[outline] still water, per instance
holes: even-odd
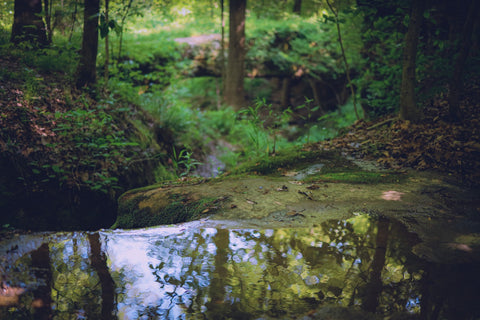
[[[480,319],[480,266],[477,262],[465,261],[444,263],[424,260],[413,254],[412,247],[419,242],[417,237],[409,233],[399,222],[359,215],[347,220],[332,220],[311,228],[261,229],[239,229],[195,228],[188,224],[137,230],[21,235],[13,236],[0,242],[2,285],[4,294],[0,296],[0,319],[362,319]]]

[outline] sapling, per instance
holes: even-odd
[[[312,102],[315,101],[306,97],[305,98],[305,103],[301,105],[296,107],[296,109],[306,109],[307,113],[306,115],[300,115],[300,117],[304,120],[305,120],[307,128],[307,139],[306,143],[308,144],[310,142],[311,128],[316,125],[312,125],[312,119],[315,112],[319,110],[320,106],[312,106]]]

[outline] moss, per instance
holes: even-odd
[[[273,156],[258,158],[248,162],[240,166],[231,173],[236,174],[254,172],[265,175],[268,174],[280,174],[278,169],[290,169],[292,168],[301,169],[316,162],[327,162],[340,161],[340,156],[339,156],[332,152],[322,151],[307,151],[303,150],[296,146],[295,148],[285,149]],[[342,160],[342,166],[345,161],[346,160]]]
[[[152,190],[160,188],[167,188],[175,186],[182,186],[195,185],[203,183],[208,183],[209,179],[193,177],[185,180],[179,180],[181,179],[173,180],[167,180],[163,181],[150,185],[138,188],[132,189],[124,193],[120,198],[127,196],[131,196],[135,194]],[[216,178],[215,180],[220,180]]]
[[[398,183],[404,181],[408,176],[405,174],[394,172],[381,172],[359,171],[345,171],[343,172],[332,172],[313,175],[306,179],[307,182],[320,181],[337,182],[357,184],[366,184],[389,183]]]
[[[197,219],[204,213],[213,213],[219,209],[221,202],[225,199],[221,198],[208,197],[195,200],[188,195],[171,194],[169,197],[168,205],[155,210],[148,206],[140,208],[139,204],[148,197],[142,196],[135,196],[131,199],[124,199],[120,201],[119,210],[119,215],[115,223],[111,228],[137,228],[154,226],[158,225],[173,224],[190,221]]]

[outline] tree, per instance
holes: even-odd
[[[90,246],[91,251],[90,257],[92,268],[96,271],[99,278],[102,291],[101,307],[101,311],[102,319],[107,320],[116,318],[113,316],[115,301],[114,303],[115,293],[115,284],[110,274],[107,263],[107,259],[103,251],[102,253],[99,233],[95,233],[93,234],[88,234],[87,236]]]
[[[364,310],[374,313],[379,305],[379,298],[383,288],[383,284],[381,275],[385,265],[389,233],[389,225],[390,223],[388,219],[384,217],[380,217],[377,225],[376,246],[374,255],[370,267],[370,273],[368,281],[366,285],[365,296],[362,306]]]
[[[229,30],[229,40],[228,55],[225,80],[225,88],[224,97],[227,104],[232,106],[237,110],[241,108],[245,105],[244,91],[245,53],[245,24],[246,0],[231,0],[229,6],[229,13],[230,11],[229,21],[230,25]]]
[[[403,120],[408,120],[415,121],[418,117],[418,110],[416,102],[415,90],[416,82],[416,62],[417,48],[420,31],[423,21],[423,14],[425,7],[425,0],[413,0],[413,2],[408,29],[405,37],[404,44],[402,71],[402,79],[400,91],[400,118]]]
[[[459,106],[461,94],[463,90],[463,82],[464,66],[469,54],[470,49],[472,45],[472,36],[475,22],[478,17],[478,13],[480,4],[479,0],[471,0],[467,17],[464,24],[460,42],[459,52],[455,60],[453,75],[450,81],[449,88],[449,95],[448,99],[449,105],[449,113],[451,121],[459,121],[462,117]]]
[[[14,18],[11,35],[11,42],[17,44],[21,42],[30,42],[37,45],[44,46],[48,44],[46,32],[45,24],[40,15],[42,11],[42,4],[41,0],[15,0],[14,7]]]
[[[294,3],[293,9],[293,13],[300,15],[301,15],[302,0],[295,0]]]
[[[47,40],[49,44],[52,43],[53,32],[52,30],[51,19],[52,7],[52,3],[49,2],[49,0],[44,0],[45,20],[46,24]]]
[[[105,22],[107,26],[107,31],[105,37],[105,66],[104,73],[105,85],[108,85],[109,73],[109,23],[110,25],[109,18],[109,0],[105,0]]]
[[[332,13],[334,14],[338,37],[338,41],[341,49],[343,61],[344,62],[345,70],[352,97],[355,114],[358,121],[360,119],[357,108],[356,100],[356,96],[350,75],[350,69],[349,65],[347,61],[346,55],[341,35],[340,22],[339,17],[338,10],[335,10],[329,1],[327,0],[327,4]]]
[[[96,83],[96,62],[98,47],[98,20],[100,5],[99,0],[85,0],[84,15],[84,23],[82,44],[82,48],[80,54],[80,59],[77,70],[77,79],[76,83],[77,89],[86,86]]]

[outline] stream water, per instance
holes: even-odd
[[[252,229],[233,229],[199,228],[190,224],[134,230],[18,235],[0,241],[0,271],[3,275],[3,292],[0,296],[0,319],[303,319],[480,319],[480,289],[479,265],[475,260],[452,263],[431,262],[418,258],[411,249],[419,241],[415,235],[407,232],[403,225],[396,221],[360,215],[347,220],[331,220],[312,228]]]

